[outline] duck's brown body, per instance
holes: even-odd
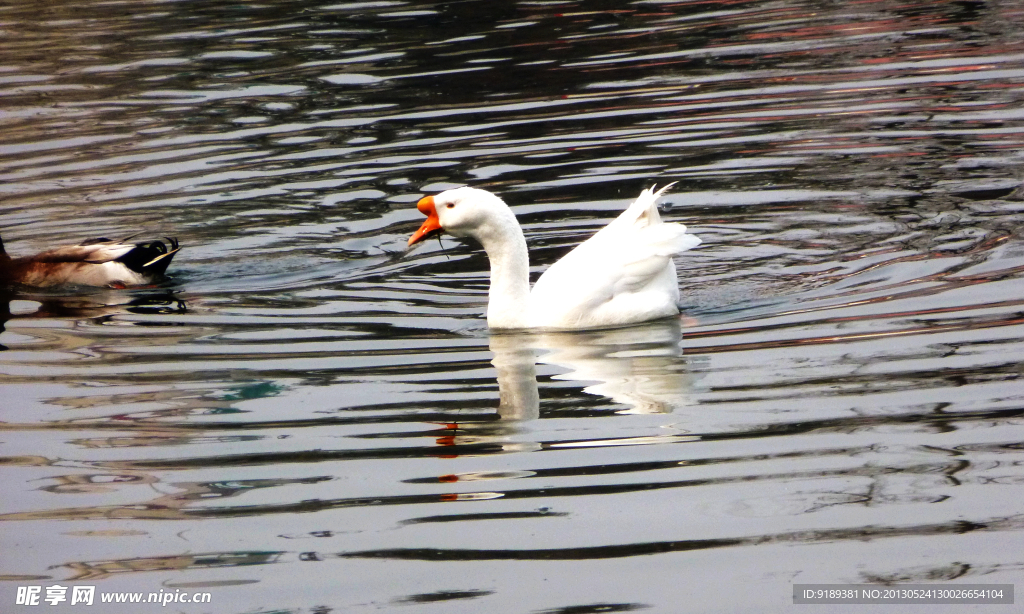
[[[13,258],[6,253],[0,239],[0,285],[20,284],[41,287],[69,284],[93,286],[129,286],[151,284],[162,278],[174,255],[179,249],[177,239],[168,237],[169,248],[163,241],[129,243],[130,238],[120,241],[113,241],[104,238],[90,239],[77,245],[60,247],[27,257]]]

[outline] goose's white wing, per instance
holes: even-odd
[[[677,313],[678,283],[672,256],[699,245],[700,239],[687,233],[684,224],[661,222],[656,206],[656,200],[670,185],[657,192],[652,189],[645,190],[636,201],[611,223],[550,267],[540,278],[531,292],[528,318],[532,327],[568,328],[611,326],[644,321]]]

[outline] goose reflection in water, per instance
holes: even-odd
[[[554,379],[586,383],[583,392],[601,396],[628,407],[619,413],[651,414],[672,412],[674,408],[693,404],[688,394],[690,382],[681,355],[681,327],[677,317],[644,325],[623,328],[573,332],[491,334],[489,347],[495,356],[491,363],[496,367],[500,396],[498,412],[503,420],[531,420],[539,417],[540,398],[536,376],[536,363],[566,368],[570,371],[556,375]]]

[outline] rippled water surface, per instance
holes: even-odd
[[[103,608],[131,612],[306,613],[395,611],[515,613],[825,611],[792,604],[792,583],[1014,582],[1024,566],[1024,281],[1024,194],[1024,4],[1010,0],[828,2],[807,0],[424,2],[13,2],[0,5],[0,227],[8,252],[20,255],[93,236],[176,235],[183,245],[166,286],[146,289],[19,289],[4,298],[0,417],[0,611],[80,611],[83,606],[14,606],[19,586],[94,585],[98,591],[207,591],[212,604]],[[422,218],[413,204],[424,195],[466,183],[502,194],[524,225],[535,275],[615,215],[646,186],[678,181],[663,203],[663,218],[686,223],[705,243],[678,258],[683,317],[629,329],[570,334],[490,335],[483,321],[489,264],[477,245],[451,238],[405,247]]]

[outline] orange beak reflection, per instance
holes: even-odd
[[[441,231],[442,229],[436,210],[433,196],[427,196],[420,200],[417,205],[417,209],[427,217],[419,229],[412,235],[408,241],[408,245],[412,245],[421,241],[433,233]]]

